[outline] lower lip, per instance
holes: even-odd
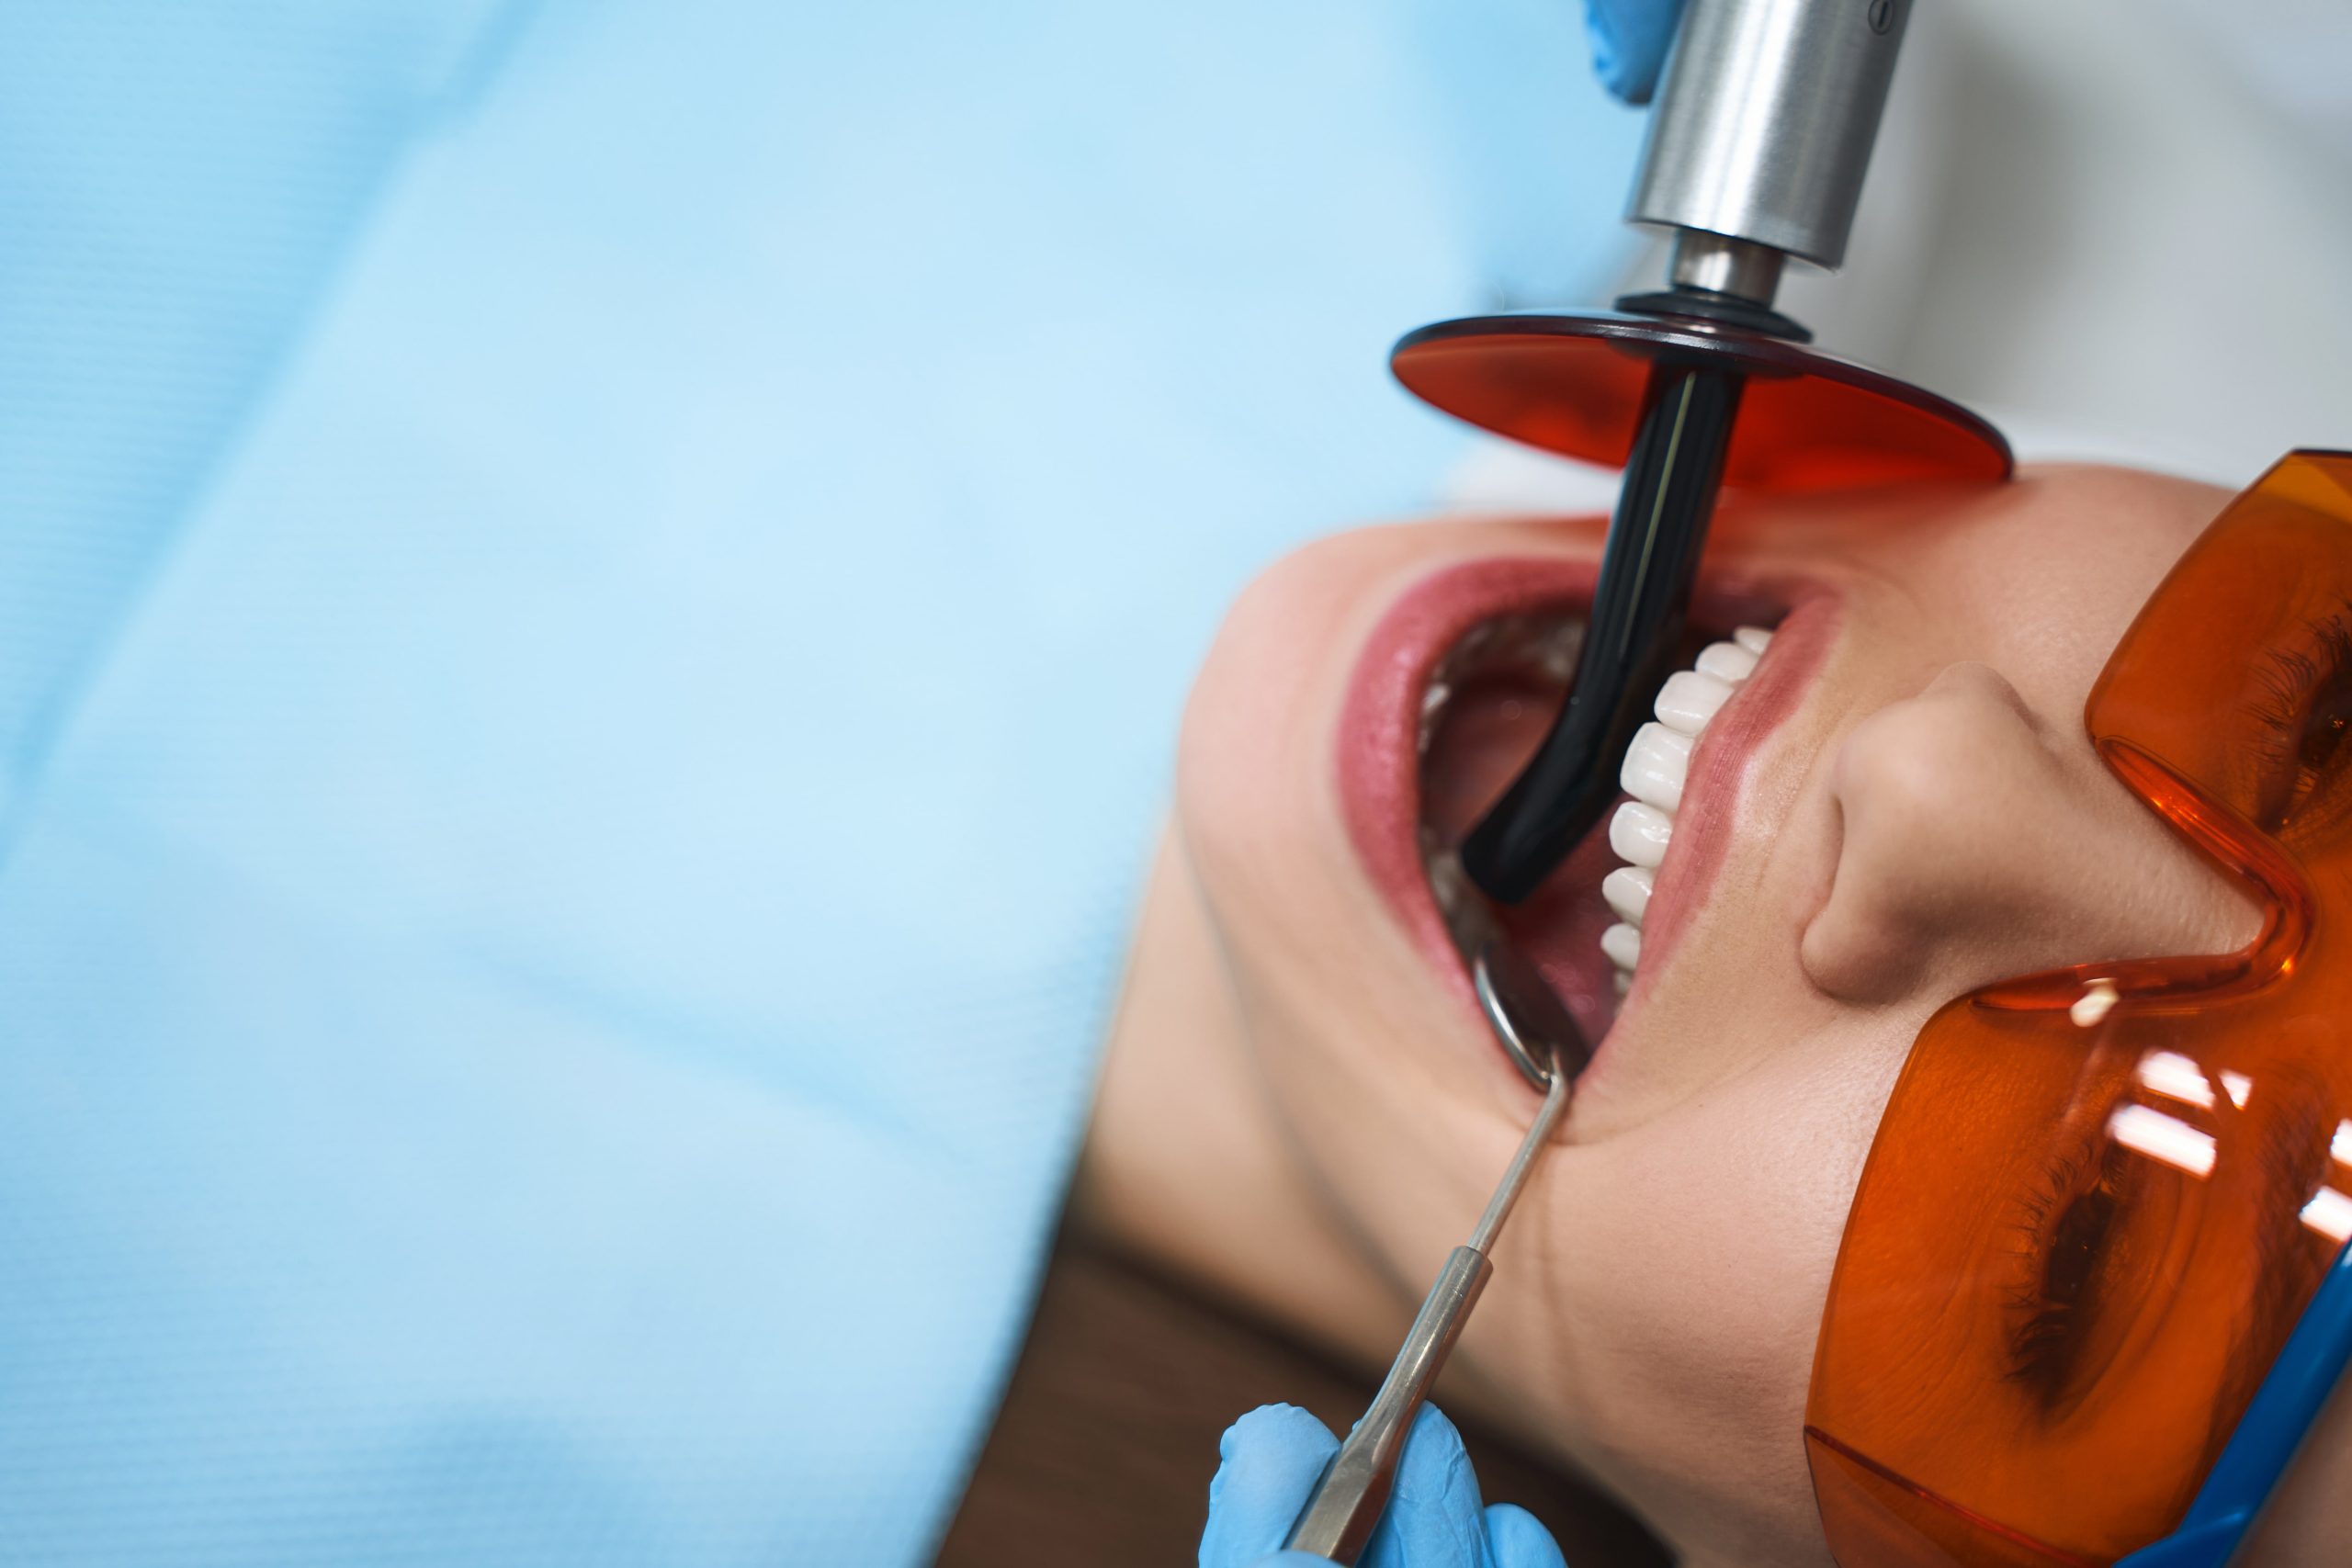
[[[1377,624],[1359,658],[1341,710],[1336,756],[1339,794],[1347,828],[1361,863],[1436,970],[1476,1016],[1475,995],[1428,884],[1419,850],[1420,705],[1437,660],[1476,625],[1493,617],[1589,607],[1599,570],[1593,560],[1521,558],[1474,561],[1442,570],[1408,591]],[[1834,635],[1836,602],[1816,590],[1770,594],[1791,607],[1776,631],[1772,649],[1734,702],[1710,724],[1693,757],[1685,800],[1733,801],[1759,739],[1792,711]],[[1734,813],[1718,804],[1702,813],[1684,812],[1645,922],[1643,976],[1660,972],[1722,864]],[[1733,609],[1768,596],[1710,583],[1700,597]],[[1514,1084],[1524,1084],[1499,1051],[1486,1053]],[[1621,1021],[1637,1007],[1644,987],[1639,985],[1620,1015]]]

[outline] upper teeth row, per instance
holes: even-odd
[[[1645,724],[1634,737],[1621,773],[1621,786],[1634,798],[1620,805],[1608,830],[1611,849],[1629,863],[1610,873],[1601,883],[1602,895],[1620,920],[1603,931],[1600,945],[1618,969],[1617,986],[1621,994],[1628,987],[1639,958],[1642,923],[1654,887],[1655,869],[1664,858],[1681,798],[1689,760],[1700,733],[1750,673],[1772,636],[1761,627],[1741,626],[1730,641],[1712,643],[1699,652],[1692,669],[1671,675],[1653,704],[1657,721]]]

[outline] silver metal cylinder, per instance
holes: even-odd
[[[1631,221],[1698,231],[1764,246],[1831,268],[1841,263],[1910,8],[1910,0],[1690,0],[1650,123],[1642,165],[1626,216]]]
[[[1356,1564],[1384,1513],[1414,1416],[1426,1399],[1493,1270],[1487,1257],[1471,1247],[1454,1247],[1413,1322],[1399,1354],[1363,1419],[1342,1442],[1284,1543],[1285,1550],[1305,1551],[1341,1564]]]
[[[1761,244],[1686,228],[1676,232],[1668,265],[1668,283],[1675,287],[1702,288],[1768,304],[1774,299],[1786,258],[1784,253]]]

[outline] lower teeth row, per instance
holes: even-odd
[[[1616,986],[1621,996],[1629,988],[1639,960],[1642,924],[1654,886],[1655,870],[1665,856],[1680,801],[1690,756],[1705,727],[1752,671],[1772,636],[1760,627],[1741,626],[1729,641],[1708,644],[1696,657],[1693,669],[1669,676],[1654,703],[1655,722],[1645,724],[1635,736],[1621,772],[1621,785],[1633,798],[1621,804],[1608,829],[1611,848],[1628,863],[1611,872],[1600,884],[1603,897],[1620,920],[1601,932],[1600,944],[1617,970]]]

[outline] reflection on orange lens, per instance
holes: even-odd
[[[1805,1438],[1831,1550],[1844,1568],[2112,1562],[2175,1527],[2352,1225],[2352,455],[2297,453],[2234,501],[2176,567],[2122,640],[2086,707],[2090,736],[2124,784],[2217,863],[2256,886],[2269,910],[2261,937],[2245,953],[2081,966],[1976,991],[1939,1010],[1919,1035],[1888,1104],[1849,1213],[1816,1351]]]

